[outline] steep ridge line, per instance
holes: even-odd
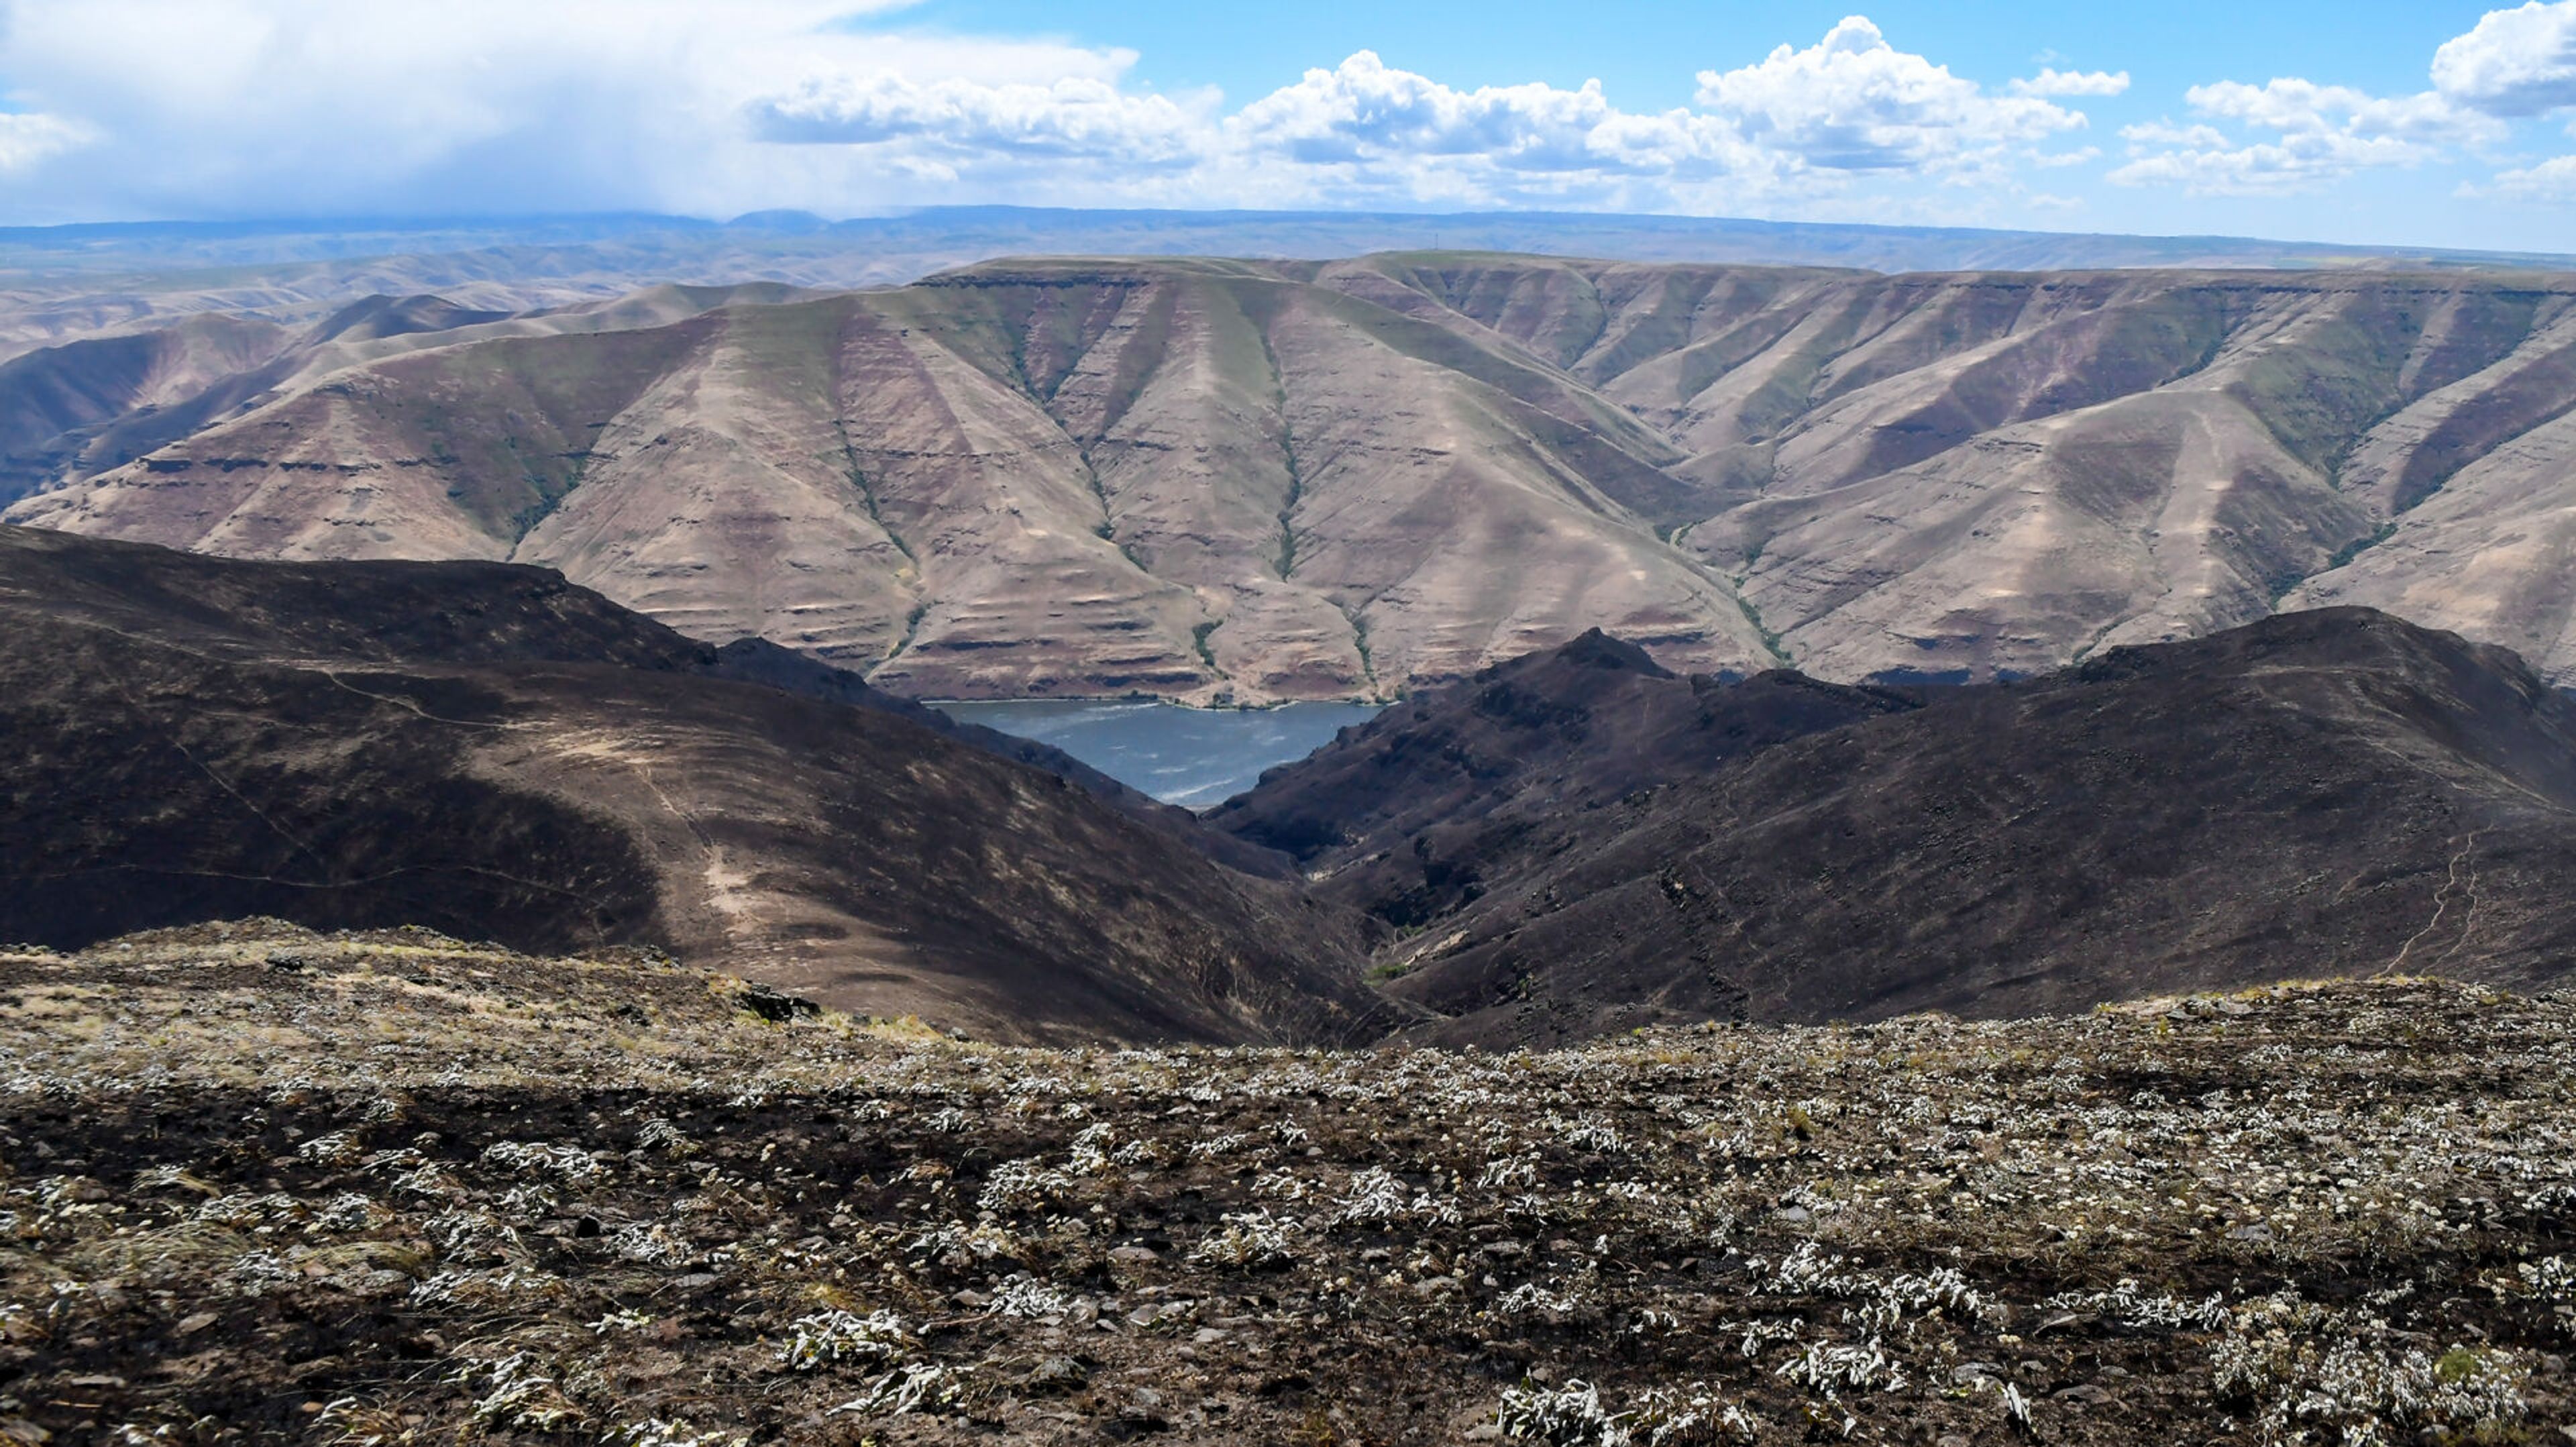
[[[1209,815],[1213,824],[1294,857],[1315,892],[1389,925],[1373,971],[1387,992],[1443,1016],[1421,1033],[1445,1044],[1548,1045],[1649,1024],[1709,1019],[1868,1020],[1928,1009],[1988,1016],[2079,1010],[2106,998],[2287,979],[2436,972],[2532,989],[2567,979],[2576,912],[2560,884],[2576,861],[2576,707],[2510,655],[2359,608],[2290,613],[2186,643],[2115,647],[2080,667],[2025,682],[1946,688],[1856,688],[1778,672],[1735,683],[1670,674],[1637,647],[1594,633],[1399,704]]]
[[[986,264],[895,290],[741,305],[648,327],[517,336],[518,319],[422,331],[149,453],[15,505],[12,521],[254,557],[507,556],[541,564],[709,637],[756,636],[866,670],[899,691],[960,697],[1148,693],[1201,702],[1396,695],[1604,627],[1689,670],[1744,676],[1784,658],[1838,680],[2019,677],[2124,644],[2199,636],[2294,606],[2361,601],[2521,650],[2552,680],[2576,681],[2576,508],[2576,381],[2557,331],[2576,313],[2576,279],[2498,274],[2159,272],[1924,274],[1598,262],[1479,253],[1395,253],[1331,262],[1047,258]],[[813,463],[839,457],[846,489],[821,489]],[[688,380],[723,375],[726,413]]]
[[[538,570],[484,563],[251,564],[0,527],[0,724],[13,746],[0,778],[0,937],[68,946],[143,927],[269,914],[324,929],[420,924],[530,947],[654,945],[874,1015],[916,1015],[1001,1040],[1337,1041],[1375,1036],[1401,1016],[1359,983],[1359,923],[1269,876],[1268,857],[1111,786],[1074,787],[1087,770],[1029,768],[1042,752],[957,726],[931,728],[921,709],[781,649],[700,644]]]

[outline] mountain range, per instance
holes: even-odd
[[[2295,612],[2187,642],[2116,647],[2051,676],[2013,682],[1850,687],[1776,670],[1739,680],[1673,674],[1636,646],[1594,633],[1418,694],[1203,819],[1155,805],[1030,747],[956,726],[787,649],[694,641],[540,568],[480,562],[264,563],[9,527],[0,548],[0,939],[77,949],[139,930],[267,916],[323,931],[417,926],[526,952],[657,950],[840,1008],[1013,1042],[1554,1043],[1665,1021],[1873,1019],[1931,1009],[1986,1016],[2062,1013],[2104,1000],[2322,976],[2434,973],[2526,988],[2562,979],[2576,944],[2576,705],[2509,653],[2356,607]]]
[[[814,296],[666,289],[612,305],[493,317],[426,296],[354,307],[297,336],[231,318],[44,349],[10,362],[0,441],[24,497],[11,521],[243,556],[476,558],[540,563],[701,638],[763,637],[917,696],[1158,695],[1203,702],[1390,696],[1604,628],[1678,669],[1741,676],[1784,664],[1838,682],[2005,678],[2042,672],[2124,643],[2195,637],[2299,606],[2356,602],[2517,650],[2554,681],[2576,676],[2563,497],[2576,444],[2576,282],[2568,274],[2343,270],[1913,274],[1410,252],[1335,262],[1076,260],[989,263],[899,288]]]
[[[616,214],[494,218],[379,218],[103,224],[0,228],[0,356],[96,334],[157,328],[195,314],[228,313],[303,328],[369,296],[436,292],[472,309],[512,311],[595,303],[660,284],[727,285],[761,282],[822,289],[901,285],[938,271],[1017,254],[1205,255],[1327,259],[1378,251],[1460,248],[1663,262],[1822,265],[1897,271],[2135,267],[2567,267],[2571,258],[2203,236],[2159,237],[1592,213],[1490,212],[1468,214],[1095,210],[990,206],[925,208],[894,215],[835,220],[793,210],[757,213],[722,222],[668,215]]]

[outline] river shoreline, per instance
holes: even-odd
[[[1384,706],[1370,703],[1297,701],[1257,708],[1202,708],[1149,698],[923,700],[951,717],[1050,745],[1162,801],[1194,809],[1209,809],[1256,783],[1264,770],[1302,758],[1329,742],[1343,728],[1367,722]]]

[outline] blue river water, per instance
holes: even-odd
[[[1162,801],[1193,809],[1207,809],[1251,787],[1267,768],[1302,758],[1331,740],[1339,729],[1368,721],[1380,708],[1371,704],[1304,702],[1257,710],[1198,709],[1154,701],[1022,700],[938,702],[933,705],[958,719],[1051,745]]]

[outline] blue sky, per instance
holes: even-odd
[[[786,206],[845,216],[936,203],[1467,210],[1530,207],[2164,233],[2212,232],[2360,243],[2576,251],[2576,0],[2521,4],[2170,0],[2151,5],[1684,3],[1629,0],[1210,5],[1201,0],[874,0],[404,0],[0,0],[0,223],[159,218],[651,209],[715,215]]]

